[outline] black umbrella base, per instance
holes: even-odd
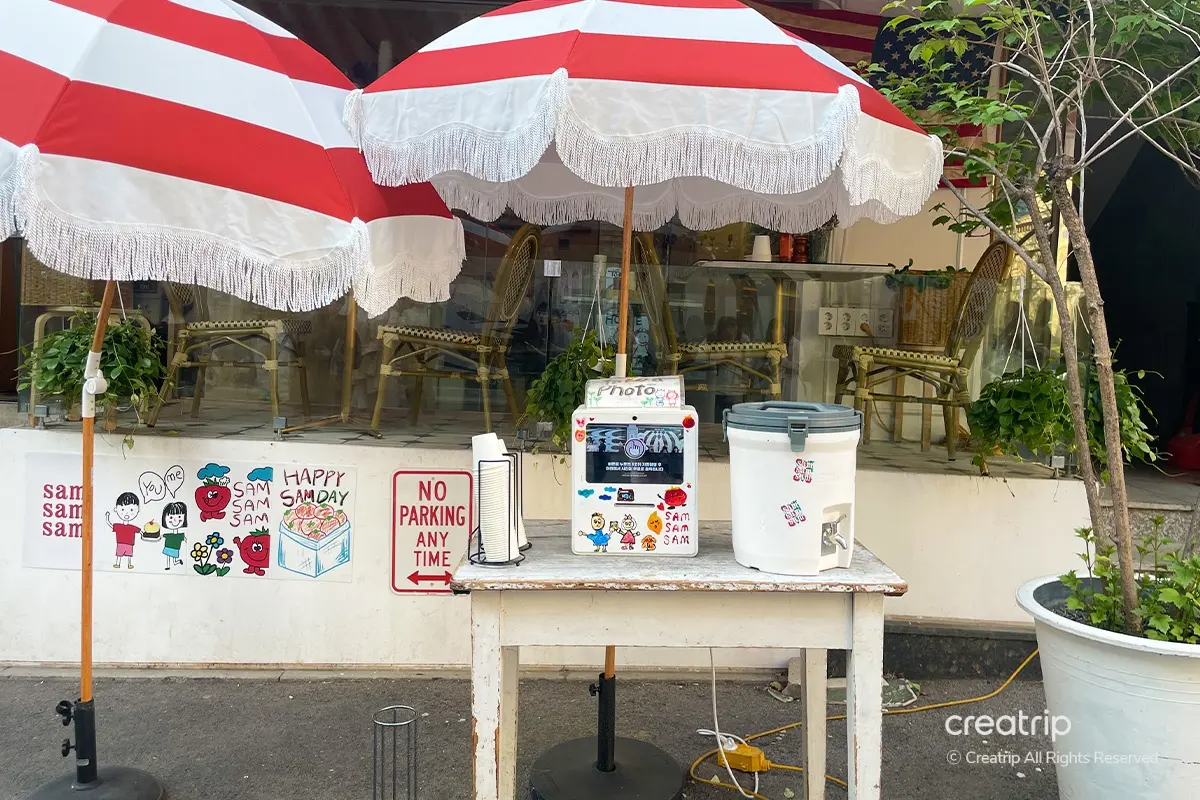
[[[597,770],[597,738],[587,737],[561,743],[544,752],[534,763],[531,770],[530,787],[533,800],[671,800],[680,800],[683,788],[684,773],[677,761],[659,748],[640,740],[618,737],[615,741],[615,768],[611,773]]]
[[[76,786],[76,774],[70,774],[43,786],[30,796],[29,800],[161,800],[165,795],[164,787],[156,778],[141,770],[122,767],[101,767],[98,782],[85,786]]]

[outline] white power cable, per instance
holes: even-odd
[[[697,734],[714,737],[717,741],[718,748],[723,751],[734,751],[738,743],[749,745],[745,739],[731,734],[721,734],[719,727],[717,704],[717,693],[715,663],[712,648],[708,648],[710,660],[711,684],[711,692],[714,730],[698,729]],[[755,772],[753,794],[746,792],[741,786],[726,758],[718,757],[718,761],[723,762],[731,781],[743,797],[752,799],[758,794],[759,786],[759,775]]]

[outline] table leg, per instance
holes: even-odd
[[[519,660],[517,647],[502,648],[500,644],[502,596],[500,592],[473,592],[471,596],[472,620],[472,722],[474,800],[514,800],[516,784],[517,675]]]
[[[881,740],[882,726],[883,622],[883,599],[881,595],[855,594],[853,598],[852,625],[852,648],[848,653],[847,702],[848,800],[879,800],[881,793],[880,783],[882,752]]]
[[[519,651],[519,647],[502,647],[501,652],[500,683],[501,687],[499,729],[498,786],[501,800],[516,800],[516,754],[517,750]]]
[[[827,705],[827,650],[810,648],[804,651],[804,666],[802,690],[802,728],[803,742],[802,765],[805,771],[805,800],[824,800],[825,792],[826,752],[827,736],[826,727]]]

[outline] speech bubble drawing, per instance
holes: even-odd
[[[166,493],[166,486],[163,478],[159,475],[151,471],[146,471],[141,474],[138,479],[138,485],[145,502],[164,499]]]
[[[182,486],[185,480],[185,472],[181,465],[174,465],[165,472],[163,477],[166,487],[169,491],[172,498],[177,497],[177,492]]]

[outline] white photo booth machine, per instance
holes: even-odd
[[[685,405],[682,376],[592,380],[587,383],[585,403],[575,411],[572,428],[572,552],[583,555],[601,554],[631,556],[695,556],[698,548],[698,508],[696,499],[699,425],[696,410]]]

